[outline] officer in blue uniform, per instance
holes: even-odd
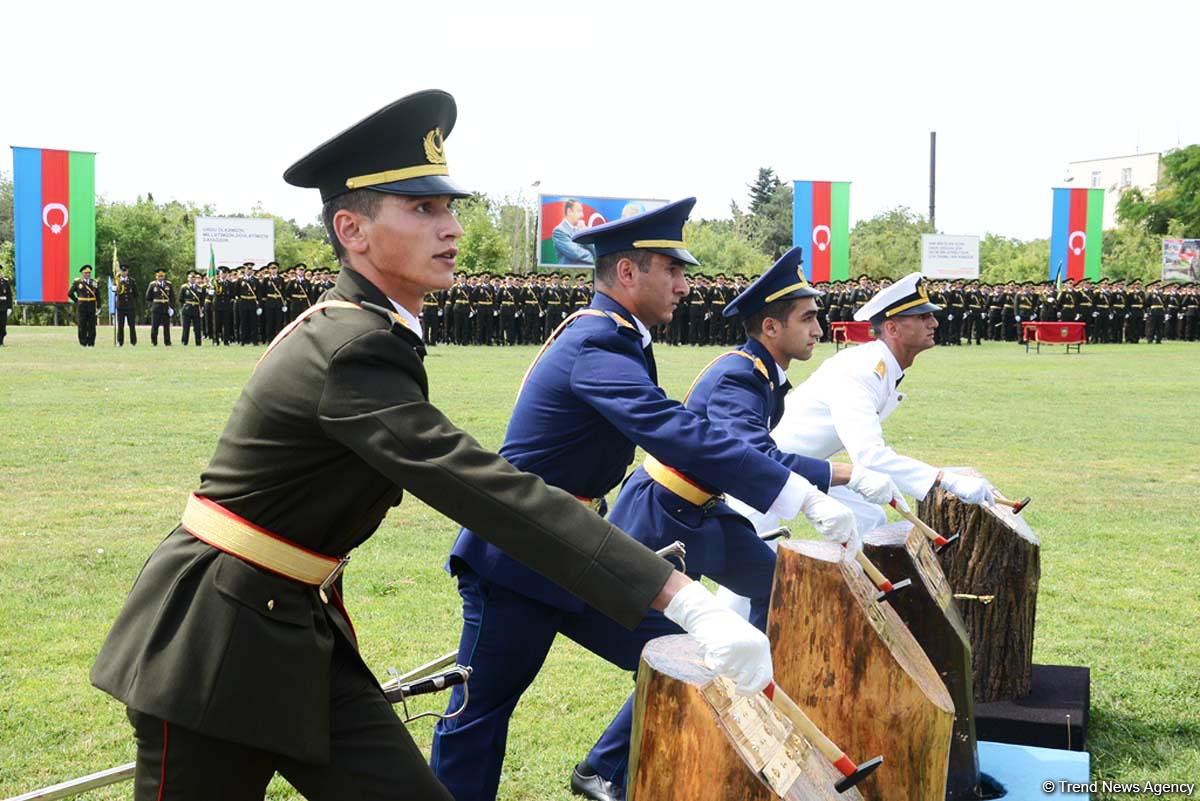
[[[682,228],[696,200],[691,198],[577,233],[576,241],[596,248],[596,291],[590,306],[561,321],[525,375],[500,453],[516,467],[534,473],[603,513],[603,497],[621,482],[638,446],[691,477],[700,486],[723,486],[756,509],[777,509],[785,520],[795,516],[807,501],[849,478],[851,467],[813,460],[809,480],[668,398],[657,384],[649,327],[667,322],[687,291],[684,270],[697,263],[682,241]],[[468,709],[459,717],[439,722],[435,730],[431,762],[436,774],[459,801],[494,799],[503,760],[509,719],[521,695],[536,676],[556,635],[560,632],[625,670],[634,670],[644,642],[679,629],[659,614],[648,615],[633,633],[620,629],[579,599],[509,557],[466,528],[454,544],[446,568],[457,577],[464,613],[458,660],[474,668]],[[856,537],[852,521],[831,514],[828,527],[846,541]],[[454,709],[463,699],[456,690],[449,703]]]
[[[815,299],[824,295],[804,280],[801,248],[794,248],[722,309],[724,317],[740,321],[748,336],[744,344],[712,360],[696,378],[683,401],[686,408],[803,475],[826,463],[780,451],[769,433],[783,416],[785,396],[791,388],[785,372],[793,359],[808,360],[822,334]],[[684,542],[688,575],[696,580],[705,575],[751,600],[750,622],[765,632],[775,563],[775,551],[760,539],[753,524],[725,502],[722,495],[705,498],[695,490],[700,486],[691,476],[672,469],[649,457],[623,486],[608,519],[655,551],[676,541]],[[594,798],[620,798],[625,783],[634,704],[632,694],[586,759],[587,768],[607,781],[606,794],[588,794]],[[856,467],[848,486],[881,504],[900,494],[888,477]],[[723,479],[719,489],[733,491],[729,483]]]

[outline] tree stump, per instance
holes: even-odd
[[[918,516],[936,531],[948,537],[961,530],[961,539],[941,552],[938,559],[954,593],[993,598],[990,602],[963,599],[959,605],[972,645],[975,701],[981,703],[1022,698],[1030,693],[1037,591],[1040,574],[1040,541],[1022,516],[1015,515],[1006,507],[965,504],[939,487],[919,505]],[[957,468],[953,471],[978,475],[969,468]]]
[[[864,534],[864,552],[892,583],[910,579],[911,586],[895,594],[888,602],[908,628],[923,650],[950,693],[955,711],[946,788],[946,801],[964,801],[981,798],[980,771],[976,737],[970,640],[949,586],[927,537],[906,522],[888,525]]]
[[[868,801],[944,801],[954,709],[947,689],[917,642],[891,607],[874,601],[878,591],[856,563],[844,564],[840,545],[800,540],[780,543],[768,626],[777,683],[804,709],[812,720],[856,762],[881,754],[885,763],[857,788]]]
[[[703,664],[697,642],[685,634],[655,639],[646,645],[639,665],[631,741],[628,792],[629,801],[768,801],[777,797],[790,801],[862,800],[856,788],[839,795],[833,787],[842,775],[807,742],[764,696],[738,696],[730,681],[716,676]]]

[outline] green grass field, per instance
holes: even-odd
[[[1038,662],[1092,667],[1091,748],[1094,776],[1127,781],[1195,781],[1200,778],[1200,570],[1200,344],[1084,347],[1082,355],[1026,354],[1014,344],[934,350],[922,355],[905,380],[906,402],[884,427],[896,449],[938,465],[974,465],[1011,497],[1034,496],[1026,516],[1043,543],[1035,654]],[[90,687],[87,676],[93,658],[145,556],[177,521],[259,349],[151,349],[147,330],[137,349],[111,347],[111,328],[101,328],[96,349],[80,349],[70,328],[9,328],[8,346],[0,349],[0,798],[127,761],[134,748],[121,705]],[[460,606],[453,581],[440,569],[457,527],[415,500],[408,498],[358,552],[346,578],[348,601],[368,663],[378,671],[411,667],[455,646]],[[514,718],[501,798],[566,801],[568,775],[633,686],[630,677],[561,638]],[[435,404],[489,447],[499,448],[519,378],[534,350],[441,347],[426,360]],[[718,349],[658,348],[662,385],[676,398]],[[791,381],[798,385],[833,349],[822,345],[812,362],[792,366]],[[415,738],[427,747],[433,726],[427,719],[412,725]],[[128,798],[127,787],[93,792],[91,798]],[[295,794],[277,778],[270,797],[289,798]],[[420,708],[438,708],[445,700],[435,697]]]

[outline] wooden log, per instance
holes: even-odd
[[[780,543],[768,625],[777,682],[853,760],[881,754],[885,763],[857,788],[868,801],[944,801],[954,710],[948,691],[913,636],[890,606],[875,602],[878,591],[856,563],[843,563],[841,546],[817,541],[797,541]]]
[[[763,695],[738,696],[730,681],[716,676],[703,664],[697,642],[685,634],[654,639],[643,650],[637,680],[630,755],[628,801],[768,801],[775,798],[797,801],[862,800],[856,788],[839,795],[833,786],[842,776],[806,741]]]
[[[888,602],[918,642],[950,693],[955,711],[946,788],[946,801],[964,801],[981,798],[980,771],[976,736],[970,639],[947,581],[927,537],[906,521],[887,525],[864,535],[864,552],[892,582],[911,579],[911,586],[893,596]]]
[[[1037,594],[1040,575],[1040,542],[1024,517],[1013,514],[1006,506],[965,504],[939,487],[919,505],[918,516],[946,537],[961,530],[961,540],[939,554],[940,563],[954,593],[993,599],[988,602],[964,601],[959,608],[972,643],[975,702],[981,703],[1022,698],[1030,692]],[[977,475],[971,468],[957,468],[953,471]]]

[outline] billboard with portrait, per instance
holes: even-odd
[[[590,250],[571,241],[571,237],[575,232],[666,205],[666,200],[605,197],[578,195],[539,195],[538,232],[538,267],[593,267],[594,255]]]
[[[1162,281],[1167,282],[1173,281],[1180,282],[1200,282],[1200,239],[1163,238],[1162,251]]]

